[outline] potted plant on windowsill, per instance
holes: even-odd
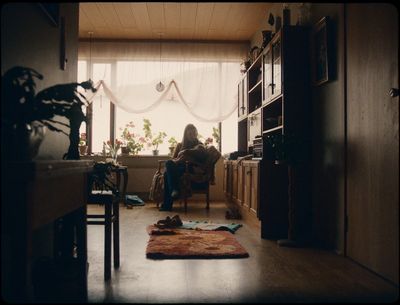
[[[159,151],[158,150],[158,146],[164,142],[164,140],[167,136],[168,135],[164,132],[158,132],[158,134],[153,134],[151,128],[151,122],[147,119],[143,119],[144,122],[143,129],[145,133],[145,137],[147,141],[148,145],[148,146],[153,147],[153,155],[158,155]]]
[[[170,152],[169,155],[172,156],[175,149],[178,143],[175,137],[174,138],[173,136],[169,138],[168,143],[170,144],[169,148]]]
[[[146,142],[145,138],[136,133],[134,133],[134,129],[135,125],[134,125],[133,121],[131,121],[125,125],[124,129],[120,128],[122,132],[120,137],[122,141],[121,151],[123,155],[131,154],[136,155],[143,149]]]
[[[80,134],[79,149],[80,155],[85,155],[87,154],[88,146],[86,144],[86,133],[82,133]]]
[[[63,159],[75,160],[79,160],[79,140],[80,142],[79,130],[81,123],[87,120],[82,110],[82,106],[87,106],[89,103],[83,94],[77,91],[78,87],[95,92],[96,90],[90,80],[79,83],[71,83],[55,85],[42,90],[36,94],[36,87],[35,78],[42,80],[43,76],[33,69],[25,67],[16,66],[6,71],[2,77],[2,101],[4,105],[1,117],[2,119],[2,138],[3,156],[5,160],[24,161],[33,159],[38,152],[39,147],[44,137],[46,127],[52,131],[57,131],[69,136],[70,144],[67,153],[64,154]],[[69,124],[58,120],[54,119],[55,115],[68,118]],[[69,135],[65,132],[63,127],[70,128]]]

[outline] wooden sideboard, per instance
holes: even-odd
[[[87,302],[87,241],[86,218],[87,174],[93,169],[93,161],[85,160],[45,160],[32,162],[3,162],[2,167],[2,296],[7,302],[70,301]],[[53,252],[46,263],[40,264],[32,251],[35,247],[35,232],[46,226],[52,228],[51,237],[43,242],[52,244]]]
[[[288,212],[287,166],[274,165],[270,162],[259,160],[245,160],[240,162],[236,160],[224,160],[224,191],[228,208],[237,210],[245,221],[260,231],[261,238],[272,239],[286,238],[288,227]]]

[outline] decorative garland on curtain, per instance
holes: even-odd
[[[126,111],[130,113],[144,113],[152,110],[159,106],[161,102],[166,100],[167,97],[171,90],[175,89],[179,98],[179,100],[186,108],[191,114],[199,120],[205,122],[218,122],[222,121],[230,116],[237,108],[237,104],[233,103],[231,108],[222,116],[215,118],[207,118],[200,116],[193,111],[189,104],[183,96],[175,80],[171,80],[168,85],[165,91],[161,95],[158,99],[153,102],[148,106],[144,108],[136,110],[125,106],[126,104],[119,98],[114,94],[104,80],[100,80],[94,85],[97,91],[93,93],[89,96],[87,96],[87,101],[92,102],[96,95],[97,95],[101,92],[99,89],[103,89],[104,93],[109,99],[112,103]]]
[[[90,60],[89,66],[97,64],[97,73],[93,76],[95,80],[99,80],[97,96],[101,94],[106,95],[112,103],[129,113],[144,113],[152,110],[159,106],[163,101],[167,102],[175,100],[168,98],[173,94],[189,113],[199,120],[205,122],[220,122],[231,116],[237,108],[237,98],[238,94],[237,85],[242,76],[240,72],[240,64],[246,56],[249,47],[248,43],[222,43],[200,42],[193,43],[181,42],[163,42],[162,63],[157,62],[160,55],[159,43],[155,42],[96,42],[92,44],[87,42],[79,42],[78,60]],[[163,92],[156,92],[155,85],[161,80],[153,72],[158,69],[160,64],[163,70],[162,80],[166,87]],[[106,78],[99,70],[102,63],[112,64],[113,72]]]

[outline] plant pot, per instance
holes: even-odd
[[[85,155],[87,154],[88,146],[84,145],[85,146],[79,146],[79,149],[80,155]]]
[[[174,152],[175,148],[175,146],[170,146],[172,147],[169,147],[170,152],[169,155],[172,156]]]
[[[6,152],[6,158],[10,160],[21,161],[29,161],[33,159],[37,156],[40,146],[44,138],[46,128],[45,126],[32,123],[33,124],[28,124],[16,125],[8,129],[9,130],[5,133],[9,135],[2,140],[8,139],[7,145],[4,145]]]
[[[158,156],[159,152],[159,150],[154,150],[152,151],[154,156]]]
[[[129,153],[129,148],[126,146],[122,146],[121,149],[121,154],[124,155],[128,155]]]

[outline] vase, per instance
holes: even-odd
[[[112,163],[116,165],[117,164],[118,152],[119,151],[115,150],[110,152],[112,161]]]
[[[158,156],[159,152],[158,150],[154,150],[152,151],[154,156]]]
[[[29,161],[35,158],[39,152],[39,148],[43,140],[46,131],[46,127],[42,125],[32,123],[30,124],[21,124],[15,125],[7,130],[5,133],[9,135],[4,138],[8,139],[8,145],[2,146],[6,148],[6,158],[10,160],[17,161]]]
[[[126,146],[122,146],[121,149],[121,154],[124,155],[128,155],[129,153],[129,148]]]
[[[264,49],[271,40],[272,38],[272,31],[267,30],[263,30],[265,31],[262,31],[263,40],[261,48]]]

